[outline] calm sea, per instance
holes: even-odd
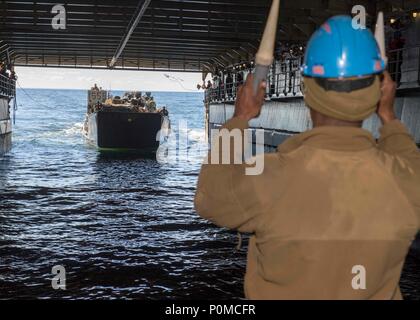
[[[197,217],[193,207],[193,197],[200,167],[201,157],[193,154],[187,163],[161,164],[155,160],[132,155],[101,154],[94,148],[86,144],[81,133],[86,108],[87,92],[74,90],[18,90],[18,110],[13,139],[14,143],[13,152],[0,160],[0,298],[79,298],[84,299],[113,298],[160,299],[164,298],[191,299],[218,299],[239,298],[243,296],[243,278],[245,270],[246,245],[240,250],[236,250],[237,234],[219,229]],[[188,151],[205,146],[203,95],[198,93],[171,93],[155,92],[154,96],[159,105],[167,105],[174,125],[180,120],[186,120],[188,125]],[[401,283],[406,299],[420,299],[419,261],[410,257]],[[51,286],[52,266],[63,265],[67,273],[67,291],[53,290]]]

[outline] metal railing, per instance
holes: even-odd
[[[267,80],[267,98],[274,99],[281,99],[293,97],[302,97],[301,86],[302,79],[301,66],[303,62],[303,55],[302,57],[290,58],[283,61],[275,61],[271,67],[270,73]],[[417,82],[420,86],[420,46],[388,51],[388,70],[396,83],[399,88],[402,81],[408,81]],[[219,83],[219,78],[213,88],[206,90],[206,102],[224,102],[235,101],[238,87],[242,82],[225,83],[225,79]],[[244,72],[244,80],[246,76],[251,70]],[[233,80],[237,75],[233,72]]]
[[[268,89],[269,87],[268,96],[271,98],[284,98],[291,97],[302,96],[301,88],[301,84],[302,78],[301,68],[303,61],[303,56],[301,57],[287,59],[282,62],[275,62],[272,67],[272,70],[269,76],[268,81]]]
[[[0,75],[0,96],[12,98],[13,97],[15,97],[16,93],[16,82],[15,80],[3,75]]]
[[[401,80],[414,82],[417,81],[420,85],[420,46],[416,47],[412,47],[393,50],[388,51],[388,69],[393,79],[397,84],[398,88],[401,84]],[[408,75],[407,79],[403,79],[403,73]]]
[[[297,97],[302,96],[301,89],[301,82],[302,78],[301,71],[301,66],[303,57],[298,57],[296,58],[291,58],[281,62],[277,61],[271,66],[267,81],[267,97],[275,99],[276,98]],[[238,73],[233,73],[232,80],[226,81],[226,76],[222,79],[217,79],[215,84],[213,84],[213,88],[206,90],[206,102],[224,102],[235,101],[239,86],[243,84],[243,79],[253,70],[248,70],[246,71],[242,71],[242,78],[239,82],[237,79]]]

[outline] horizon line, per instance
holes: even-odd
[[[16,87],[16,90],[67,90],[73,90],[88,91],[91,89],[77,88],[51,88],[45,87],[41,88],[33,87]],[[181,91],[173,90],[162,90],[164,91],[158,90],[138,90],[136,91],[146,92],[150,91],[151,92],[160,92],[181,93],[204,93],[204,91],[200,90],[195,91],[191,91],[183,90],[185,91],[179,90]],[[124,89],[113,89],[109,90],[103,89],[105,91],[125,91],[127,92],[134,91],[136,90]]]

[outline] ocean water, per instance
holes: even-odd
[[[236,235],[219,229],[198,218],[193,209],[193,197],[202,158],[192,154],[188,163],[160,164],[155,159],[127,154],[101,154],[86,143],[81,132],[86,109],[87,92],[70,90],[18,90],[18,111],[14,132],[12,152],[0,161],[0,298],[136,298],[140,299],[181,298],[220,298],[241,297],[243,289],[241,283],[244,271],[244,251],[236,251]],[[188,127],[189,149],[205,144],[203,95],[198,93],[153,93],[159,105],[167,105],[174,125],[180,120],[187,121]],[[67,291],[56,291],[51,288],[52,268],[55,264],[65,266],[67,275]]]
[[[74,90],[18,90],[18,106],[17,121],[14,131],[12,152],[0,160],[0,298],[47,298],[113,299],[117,298],[136,299],[223,299],[243,297],[243,277],[245,272],[246,240],[242,249],[237,250],[237,233],[220,229],[199,218],[192,207],[194,194],[202,157],[198,151],[206,149],[203,98],[201,93],[153,93],[159,105],[166,105],[169,109],[175,136],[189,136],[182,152],[190,151],[189,161],[163,164],[154,159],[130,154],[102,154],[87,144],[81,133],[86,107],[87,92]],[[420,299],[418,270],[419,262],[410,256],[401,283],[406,299]],[[51,285],[53,266],[65,266],[67,290],[54,290]],[[186,121],[188,128],[177,129],[176,124],[181,120]]]

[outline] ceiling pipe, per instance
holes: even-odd
[[[150,4],[152,0],[143,0],[145,1],[140,1],[135,13],[132,18],[127,28],[126,32],[121,41],[116,51],[109,64],[109,68],[113,68],[117,62],[124,49],[128,42],[135,29],[139,23],[143,16],[146,10]]]

